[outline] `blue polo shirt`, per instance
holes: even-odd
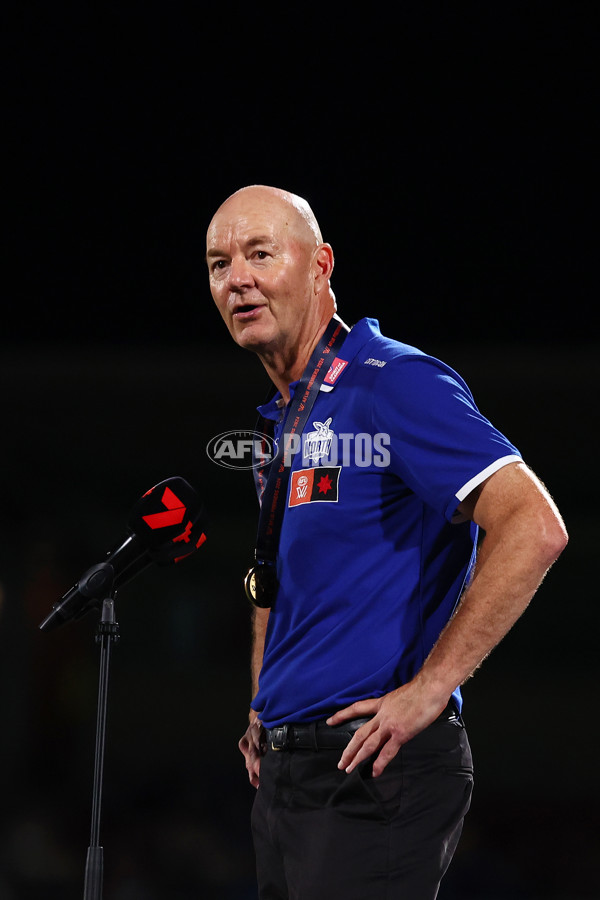
[[[319,392],[292,465],[277,564],[279,588],[269,619],[258,692],[252,703],[266,727],[326,717],[357,700],[378,697],[409,681],[419,670],[455,607],[475,558],[477,527],[456,514],[459,503],[482,481],[502,466],[521,459],[518,450],[479,412],[464,380],[447,365],[415,348],[382,336],[376,319],[363,319],[351,329]],[[275,422],[275,439],[281,434],[285,412],[279,394],[258,411]],[[460,709],[462,702],[459,685],[453,695]]]

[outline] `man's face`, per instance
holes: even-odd
[[[259,353],[294,348],[314,305],[312,267],[317,245],[303,227],[296,211],[276,198],[251,191],[229,199],[216,214],[207,233],[207,257],[211,294],[234,340],[241,346]]]

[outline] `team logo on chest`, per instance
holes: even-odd
[[[320,422],[313,422],[315,431],[307,433],[303,436],[303,459],[315,462],[329,455],[334,433],[329,427],[333,418],[329,417],[324,423]]]
[[[307,503],[318,502],[338,502],[338,489],[341,466],[332,466],[330,467],[313,467],[297,471],[292,473],[289,499],[288,504],[291,507]]]

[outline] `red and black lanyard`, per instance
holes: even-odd
[[[250,570],[246,578],[246,591],[250,599],[257,605],[268,607],[272,605],[277,588],[276,567],[277,554],[293,459],[301,443],[300,439],[322,384],[348,333],[347,327],[337,318],[333,317],[318,343],[289,403],[276,455],[268,467],[266,483],[264,477],[264,466],[254,469],[256,486],[259,491],[263,488],[255,551],[256,564]],[[249,583],[254,578],[254,591]]]

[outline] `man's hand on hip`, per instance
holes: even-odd
[[[326,721],[330,725],[338,725],[349,719],[367,716],[372,716],[369,722],[358,729],[345,749],[337,767],[350,773],[360,762],[378,753],[373,763],[373,777],[379,776],[398,752],[400,747],[433,722],[446,706],[447,700],[435,703],[425,702],[422,693],[413,681],[379,698],[358,701],[336,713]]]
[[[244,756],[250,782],[253,787],[258,788],[259,784],[260,760],[266,751],[265,734],[261,721],[256,716],[250,723],[245,733],[238,743],[238,747]]]

